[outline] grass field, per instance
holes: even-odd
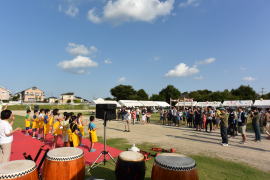
[[[39,105],[39,108],[42,109],[54,109],[56,108],[62,110],[89,110],[87,109],[91,110],[96,108],[88,105],[81,104],[77,105],[66,104],[64,105]],[[8,109],[13,110],[25,110],[29,109],[29,105],[10,105],[9,104]],[[34,105],[30,105],[32,110],[34,109]]]
[[[224,160],[218,158],[214,158],[200,155],[190,155],[196,161],[200,180],[270,180],[270,173],[266,173],[256,169],[243,164],[233,162]],[[115,179],[114,173],[115,165],[110,161],[106,166],[100,165],[102,166],[98,167],[91,171],[91,175],[92,175],[96,178],[111,180]],[[107,139],[107,144],[111,146],[119,149],[124,150],[132,146],[124,139]],[[153,164],[154,158],[146,162],[146,175],[145,180],[151,180],[151,171]],[[153,147],[157,147],[155,145],[146,143],[135,145],[144,151],[155,153],[149,149]],[[87,175],[90,176],[90,174]]]
[[[199,176],[201,180],[270,180],[270,173],[264,172],[243,164],[210,157],[201,155],[190,155],[196,161],[199,172]],[[87,173],[87,177],[91,175],[95,177],[110,180],[115,180],[114,172],[115,166],[111,161],[105,166],[101,165],[93,170],[91,170],[91,174]],[[131,147],[131,144],[128,143],[126,139],[108,139],[107,143],[109,146],[117,148],[124,151]],[[146,180],[150,180],[151,174],[151,170],[153,163],[153,158],[146,162]],[[154,153],[154,152],[150,150],[153,147],[157,147],[153,144],[143,143],[136,146],[143,150]],[[19,127],[24,127],[24,117],[20,116],[15,116],[15,121],[14,128]],[[153,121],[153,123],[157,123],[158,119]],[[100,142],[102,143],[102,139],[103,138],[99,137]]]

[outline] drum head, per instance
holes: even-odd
[[[12,161],[5,163],[1,163],[0,166],[0,179],[10,179],[17,178],[23,176],[32,172],[36,169],[36,165],[34,161],[26,160],[15,160],[17,161]]]
[[[58,148],[51,150],[47,153],[47,159],[53,161],[69,161],[81,158],[82,156],[83,158],[83,151],[81,149],[72,147],[64,147],[62,148]]]
[[[194,169],[196,166],[196,164],[194,160],[193,159],[186,156],[172,153],[165,153],[160,155],[155,158],[155,164],[163,168],[171,170],[180,171],[186,171]]]
[[[144,156],[140,153],[131,151],[127,151],[120,153],[119,158],[124,161],[135,162],[139,162],[144,160]]]

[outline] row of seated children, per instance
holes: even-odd
[[[76,115],[72,112],[68,113],[69,112],[65,112],[61,115],[58,108],[51,111],[47,109],[42,109],[39,111],[35,110],[32,119],[30,115],[32,110],[27,110],[27,114],[25,118],[25,128],[27,136],[32,130],[32,137],[40,140],[44,140],[48,134],[53,135],[53,148],[57,148],[57,143],[60,139],[64,142],[64,146],[67,147],[69,146],[74,147],[82,146],[82,138],[85,134],[84,129],[85,124],[83,122],[83,118],[81,112]],[[96,126],[94,123],[95,117],[91,116],[89,120],[88,128],[90,143],[89,152],[94,152],[95,151],[94,147],[94,143],[98,141],[96,133]]]

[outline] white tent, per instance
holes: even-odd
[[[220,102],[212,101],[214,102],[198,102],[196,105],[196,106],[201,107],[209,107],[207,106],[215,107],[219,107],[223,104]]]
[[[105,100],[101,98],[97,98],[99,99],[93,100],[93,102],[95,105],[98,104],[116,104],[117,107],[121,107],[121,106],[117,101],[109,100]]]
[[[184,107],[191,107],[194,106],[192,107],[196,106],[197,102],[198,101],[194,101],[192,102],[179,102],[175,105],[177,106]]]
[[[155,107],[160,106],[158,104],[153,101],[138,101],[145,107]]]
[[[269,108],[270,106],[270,100],[256,100],[254,104],[255,107],[265,108]]]
[[[143,105],[143,104],[136,100],[119,100],[119,104],[122,106],[129,107],[142,107]]]
[[[251,100],[237,100],[235,101],[225,101],[223,102],[223,106],[228,107],[249,107],[253,105],[253,101]]]
[[[158,104],[159,107],[170,107],[170,104],[166,103],[168,102],[158,101],[153,101],[157,104]]]

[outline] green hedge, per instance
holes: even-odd
[[[68,105],[39,105],[39,108],[42,109],[54,109],[56,108],[62,110],[87,110],[94,109],[96,108],[88,105],[70,105],[66,104]],[[32,111],[34,109],[34,105],[11,105],[7,107],[9,108],[7,109],[14,110],[25,110],[29,109],[30,106],[31,106]]]

